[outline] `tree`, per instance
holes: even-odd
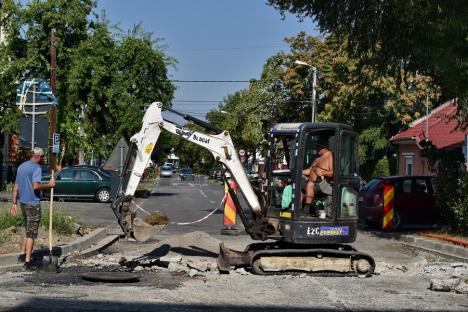
[[[0,132],[11,132],[18,131],[18,126],[19,112],[17,111],[15,103],[17,82],[22,78],[22,73],[26,65],[21,61],[24,51],[25,41],[20,38],[21,22],[21,7],[12,0],[4,0],[0,8],[0,27],[6,40],[0,44],[0,118],[2,121],[0,124]]]
[[[264,136],[275,123],[285,121],[297,120],[298,116],[293,111],[301,111],[299,107],[291,106],[287,100],[288,98],[287,90],[283,86],[283,80],[285,67],[287,59],[283,52],[269,58],[264,65],[260,80],[252,80],[247,89],[239,91],[231,95],[227,96],[217,109],[207,114],[207,119],[221,128],[229,131],[234,142],[237,147],[249,151],[251,155],[255,155],[257,150],[264,151],[266,147],[266,143]]]
[[[444,1],[427,0],[409,1],[400,0],[392,1],[332,0],[268,0],[268,3],[277,9],[283,14],[288,11],[296,15],[302,20],[308,16],[317,22],[322,32],[336,36],[340,42],[346,42],[348,52],[363,64],[371,65],[375,69],[382,69],[385,73],[390,67],[396,71],[419,72],[434,77],[434,82],[442,87],[442,99],[460,97],[462,120],[461,126],[466,128],[468,123],[468,8],[464,0]]]
[[[290,64],[285,74],[285,86],[292,91],[297,100],[307,93],[308,86],[304,81],[307,74],[308,68],[294,65],[294,60],[302,60],[317,67],[319,74],[317,90],[319,95],[318,112],[318,120],[341,122],[351,125],[360,135],[360,158],[362,173],[365,177],[370,177],[377,162],[385,156],[390,158],[392,153],[389,138],[414,120],[422,116],[427,106],[431,107],[438,97],[439,93],[438,87],[433,83],[431,77],[403,70],[396,73],[389,67],[386,72],[376,69],[369,65],[362,65],[357,58],[352,57],[347,51],[345,42],[340,42],[335,36],[331,35],[323,39],[308,36],[303,32],[294,37],[285,39],[291,45]]]
[[[1,125],[4,130],[12,130],[18,127],[18,114],[14,106],[15,84],[25,78],[32,77],[46,78],[50,76],[50,31],[55,28],[57,40],[57,70],[58,128],[65,143],[65,157],[69,159],[75,156],[80,150],[89,155],[105,157],[121,136],[128,138],[138,130],[145,109],[153,100],[169,103],[175,89],[167,77],[167,69],[175,60],[165,55],[159,41],[152,39],[152,35],[143,31],[139,24],[127,33],[119,32],[111,33],[109,23],[93,12],[97,3],[92,0],[51,0],[43,1],[33,0],[23,7],[7,0],[1,8],[2,26],[7,27],[8,40],[5,45],[0,46],[0,63],[5,69],[0,78],[2,83],[0,87],[0,113],[3,119],[10,122]]]
[[[117,40],[111,36],[106,23],[96,23],[94,33],[77,48],[73,55],[68,81],[70,87],[66,103],[71,107],[64,110],[64,126],[71,141],[82,142],[75,145],[75,154],[77,149],[84,149],[89,153],[93,150],[95,154],[105,155],[106,151],[104,147],[111,142],[115,142],[121,137],[129,138],[139,129],[145,109],[155,99],[164,103],[169,103],[173,95],[174,87],[167,78],[167,65],[172,64],[172,59],[168,58],[157,48],[150,35],[142,31],[140,26],[136,26],[132,31]],[[80,120],[76,120],[76,110],[80,111]],[[79,133],[78,128],[82,129],[86,137]]]

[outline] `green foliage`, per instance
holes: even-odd
[[[9,0],[5,0],[0,12],[1,21],[7,32],[7,40],[5,45],[0,46],[0,66],[3,71],[0,77],[0,113],[3,130],[18,130],[19,113],[15,108],[15,94],[17,82],[28,77],[48,78],[50,74],[50,34],[52,29],[56,29],[57,67],[58,130],[61,134],[65,159],[73,158],[80,150],[89,156],[105,158],[121,136],[128,138],[139,128],[144,110],[152,101],[158,100],[168,104],[173,97],[174,87],[167,77],[167,66],[174,64],[175,60],[165,55],[159,40],[155,40],[138,25],[126,33],[117,30],[111,31],[108,22],[93,11],[96,7],[96,2],[92,0],[61,0],[31,1],[22,6]]]
[[[189,167],[193,169],[195,173],[207,173],[209,169],[214,166],[215,161],[211,153],[206,149],[196,144],[181,138],[177,136],[170,136],[168,146],[174,149],[174,153],[179,156],[179,162],[180,168]],[[206,132],[200,127],[195,125],[189,124],[184,127],[197,131]]]
[[[400,130],[405,128],[411,122],[424,114],[426,105],[431,108],[437,100],[439,92],[431,77],[402,69],[395,71],[389,67],[386,71],[378,70],[374,66],[360,64],[360,59],[352,56],[346,49],[346,42],[341,42],[333,34],[323,39],[308,36],[302,32],[295,37],[285,39],[291,46],[290,64],[299,59],[317,67],[319,74],[317,90],[319,95],[318,110],[318,120],[340,122],[351,125],[360,135],[359,153],[362,177],[371,178],[377,162],[384,157],[390,158],[393,153],[389,138]],[[307,94],[307,87],[304,83],[308,69],[303,66],[292,65],[286,69],[285,78],[285,85],[292,93],[296,100],[303,98],[303,94]]]
[[[217,109],[212,111],[207,114],[207,119],[216,126],[222,129],[228,130],[234,142],[235,146],[239,149],[244,149],[254,156],[256,151],[264,151],[266,147],[266,143],[264,136],[276,122],[297,121],[303,113],[303,108],[299,105],[292,105],[287,101],[288,97],[287,91],[284,87],[283,83],[284,79],[284,71],[283,67],[287,65],[288,60],[285,54],[280,53],[269,58],[264,65],[260,80],[252,80],[247,89],[241,90],[231,95],[227,96]]]
[[[76,217],[69,214],[61,209],[55,209],[53,212],[53,221],[52,225],[54,233],[65,235],[70,235],[74,233],[75,229]],[[49,220],[49,215],[47,210],[43,210],[40,225],[43,227],[48,228]]]
[[[382,159],[381,159],[377,162],[373,171],[371,177],[376,177],[389,176],[390,174],[390,165],[388,159],[384,158]]]
[[[466,102],[468,98],[468,22],[468,8],[465,0],[441,1],[424,0],[416,1],[397,0],[393,1],[371,1],[339,0],[321,1],[289,0],[268,0],[268,3],[283,13],[290,12],[302,19],[309,17],[318,23],[322,33],[332,34],[346,44],[346,49],[358,61],[360,66],[369,66],[376,70],[386,73],[390,69],[397,73],[402,69],[408,72],[420,72],[434,77],[436,83],[441,86],[444,99],[458,97],[462,98],[461,114],[467,117],[468,109]],[[468,118],[462,118],[460,122],[462,127],[468,127]],[[398,81],[405,81],[404,76]]]
[[[436,200],[442,211],[443,216],[448,223],[453,232],[464,235],[468,235],[468,173],[463,167],[463,154],[452,151],[438,150],[429,142],[424,143],[424,151],[423,156],[427,157],[432,171],[436,173],[437,177],[434,181],[435,193]]]
[[[69,214],[61,209],[56,209],[53,213],[53,231],[58,234],[66,235],[70,235],[74,233],[75,228],[74,223],[76,223],[76,217]],[[8,228],[14,226],[18,227],[23,225],[23,220],[22,215],[20,210],[16,216],[14,217],[10,215],[10,208],[5,205],[0,209],[0,231]],[[49,217],[48,210],[43,209],[41,217],[40,226],[48,229]],[[18,207],[19,211],[20,207]]]
[[[9,208],[8,207],[7,209],[5,204],[4,206],[0,211],[0,231],[5,230],[13,226],[20,226],[22,223],[22,217],[20,212],[16,217],[11,216]]]

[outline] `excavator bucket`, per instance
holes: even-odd
[[[133,221],[133,238],[139,242],[144,242],[156,239],[156,235],[163,230],[166,226],[166,224],[160,224],[152,225],[146,222],[139,218],[135,218]]]
[[[225,247],[223,243],[220,243],[220,250],[219,255],[217,261],[218,266],[218,270],[222,273],[229,273],[232,267],[246,267],[250,265],[251,261],[251,253],[247,252],[243,252],[230,249]]]
[[[166,225],[170,223],[170,219],[165,214],[158,211],[155,211],[147,216],[143,219],[135,217],[132,223],[133,232],[133,236],[138,242],[143,242],[156,239],[156,235],[166,227]]]

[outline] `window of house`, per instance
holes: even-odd
[[[413,156],[405,156],[405,175],[413,175]]]

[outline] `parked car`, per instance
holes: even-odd
[[[108,170],[102,167],[95,166],[91,165],[75,165],[74,168],[89,168],[100,172],[105,175],[108,175],[110,178],[112,174],[111,171]]]
[[[41,175],[42,179],[44,177],[50,176],[50,174],[48,166],[44,165],[39,166],[41,167]]]
[[[174,171],[174,167],[171,165],[162,165],[160,169],[160,177],[172,177],[172,175]]]
[[[70,166],[54,174],[56,182],[56,185],[54,189],[54,197],[63,198],[81,198],[94,199],[102,203],[110,201],[111,177],[98,170],[84,166]],[[50,191],[49,189],[45,189],[42,193],[44,197],[49,197]],[[44,177],[44,180],[49,180],[50,176],[48,177]]]
[[[186,180],[193,181],[194,177],[194,174],[192,169],[190,168],[183,168],[179,170],[179,176],[181,180]]]
[[[394,218],[395,228],[399,227],[403,224],[420,224],[431,225],[440,223],[441,219],[440,210],[435,201],[434,196],[434,189],[432,185],[433,176],[393,176],[372,179],[362,189],[359,194],[359,217],[364,220],[367,224],[374,226],[382,227],[383,209],[383,189],[386,184],[391,184],[394,188]]]

